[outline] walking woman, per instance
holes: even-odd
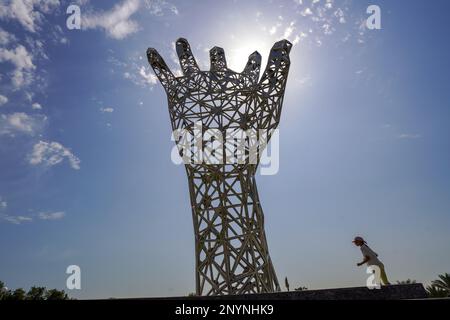
[[[384,265],[378,258],[378,254],[373,251],[367,244],[367,243],[362,237],[358,236],[357,235],[352,242],[357,246],[361,248],[360,249],[364,258],[362,262],[357,263],[357,266],[361,266],[366,263],[368,267],[369,266],[377,266],[380,270],[380,277],[383,284],[384,285],[390,285],[385,270]]]

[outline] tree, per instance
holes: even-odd
[[[431,285],[426,287],[426,290],[429,298],[443,298],[448,296],[448,292],[444,290],[433,285]]]
[[[405,280],[397,281],[397,284],[415,284],[416,282],[416,280],[412,280],[408,278],[409,279]]]
[[[39,287],[33,286],[28,292],[26,296],[26,299],[29,300],[44,300],[45,296],[45,291],[46,291],[45,287]]]
[[[300,286],[300,287],[293,289],[296,291],[301,291],[308,290],[308,288],[303,286]]]
[[[8,289],[5,285],[4,282],[0,281],[0,300],[4,300],[9,299],[10,295],[10,291]]]
[[[23,289],[21,288],[15,289],[11,296],[11,299],[14,300],[25,300],[26,296],[26,291]]]
[[[432,286],[434,286],[447,292],[447,296],[448,295],[450,294],[450,274],[446,273],[444,274],[438,275],[438,278],[440,279],[435,280],[432,282]]]
[[[48,300],[65,300],[69,299],[67,294],[62,290],[60,291],[56,289],[49,289],[45,294],[45,299]]]
[[[0,281],[0,300],[66,300],[70,299],[64,290],[50,289],[48,290],[44,287],[39,287],[35,286],[31,287],[28,292],[21,288],[15,289],[14,291],[10,290],[5,286],[4,282]]]

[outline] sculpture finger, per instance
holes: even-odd
[[[256,51],[249,56],[248,61],[244,69],[241,74],[242,74],[249,77],[253,83],[257,83],[260,74],[261,62],[261,55]]]
[[[211,65],[210,70],[214,72],[221,71],[223,71],[227,69],[227,65],[225,55],[223,48],[221,48],[216,46],[210,50],[210,63]]]
[[[184,74],[186,75],[191,73],[200,71],[195,59],[191,51],[190,45],[189,44],[187,40],[183,38],[179,38],[176,43],[176,48],[177,54],[179,58],[181,68]]]
[[[269,57],[267,65],[263,75],[260,81],[260,84],[264,85],[271,85],[273,88],[273,85],[278,84],[278,85],[287,83],[286,82],[290,64],[289,54],[293,44],[286,40],[282,40],[275,43],[272,48]],[[285,87],[280,87],[276,86],[280,89],[282,89]]]
[[[176,83],[176,78],[170,70],[163,59],[159,54],[154,48],[149,48],[147,51],[147,55],[148,61],[167,93],[169,88]]]

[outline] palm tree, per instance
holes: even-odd
[[[439,279],[435,280],[432,282],[432,286],[434,286],[447,292],[447,294],[450,294],[450,274],[446,273],[444,274],[438,275]]]
[[[448,292],[433,285],[431,285],[426,287],[426,290],[429,298],[441,298],[446,297],[448,296]]]

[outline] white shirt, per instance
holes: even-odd
[[[369,247],[365,244],[363,244],[360,248],[362,253],[364,257],[368,256],[370,258],[368,262],[367,260],[367,264],[368,266],[373,265],[381,266],[383,265],[381,261],[378,259],[378,255]]]

